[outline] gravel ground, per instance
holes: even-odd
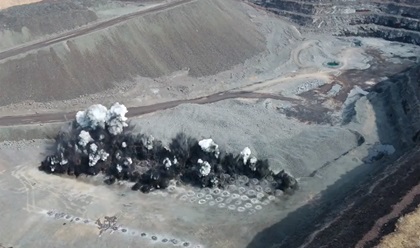
[[[357,136],[345,128],[319,125],[308,125],[286,117],[280,113],[275,106],[281,102],[269,100],[254,102],[248,102],[236,100],[230,100],[212,104],[200,105],[182,105],[174,109],[160,112],[147,116],[133,119],[131,123],[136,126],[135,130],[152,135],[160,140],[168,141],[175,136],[177,132],[184,132],[199,139],[212,137],[222,148],[232,152],[238,153],[247,145],[257,157],[269,159],[275,171],[285,169],[297,177],[306,177],[326,163],[357,146]],[[343,137],[338,141],[336,137]]]

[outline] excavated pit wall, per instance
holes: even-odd
[[[382,38],[392,41],[396,41],[420,45],[420,6],[418,0],[392,1],[369,1],[365,0],[361,1],[331,0],[304,0],[300,1],[288,0],[250,0],[253,2],[279,15],[287,18],[300,25],[305,29],[316,32],[321,31],[332,32],[338,35],[356,36],[360,36]]]
[[[240,2],[216,0],[210,1],[200,0],[177,6],[161,12],[150,13],[110,27],[22,55],[8,58],[0,62],[0,105],[2,106],[28,100],[43,102],[58,100],[72,99],[83,95],[100,92],[115,86],[115,83],[133,79],[138,76],[157,77],[188,68],[191,76],[197,77],[215,74],[228,69],[263,51],[265,47],[265,39],[256,26],[246,14]]]
[[[387,144],[391,144],[403,151],[411,148],[418,144],[420,140],[420,65],[417,65],[405,71],[393,76],[386,80],[376,85],[372,88],[372,92],[368,96],[368,98],[374,108],[377,120],[377,126],[381,143]]]
[[[420,2],[416,0],[369,1],[365,0],[358,1],[346,0],[251,0],[256,4],[261,6],[300,25],[302,30],[315,32],[332,31],[336,34],[341,35],[372,37],[382,38],[386,40],[396,41],[420,45]],[[374,86],[372,92],[368,97],[375,109],[376,114],[381,116],[381,123],[377,123],[382,143],[394,144],[403,151],[413,147],[420,138],[420,124],[418,120],[420,111],[418,98],[420,93],[418,89],[420,77],[420,65],[412,68]]]
[[[317,227],[313,227],[312,233],[316,232],[311,242],[306,243],[306,248],[320,247],[321,243],[324,247],[336,247],[340,245],[344,247],[355,247],[365,239],[366,243],[362,247],[376,247],[383,236],[395,230],[397,219],[406,213],[412,211],[413,207],[418,205],[418,193],[412,192],[416,197],[404,203],[400,202],[418,183],[418,156],[420,136],[420,64],[408,69],[374,86],[367,97],[374,109],[379,136],[381,143],[393,144],[400,156],[396,161],[380,160],[374,166],[378,171],[367,176],[364,183],[360,183],[349,192],[341,206],[336,206],[337,209],[347,209],[334,216],[322,217],[323,221],[334,219],[327,227],[316,233]],[[385,222],[378,224],[382,218],[392,215],[392,212],[396,217],[389,219]],[[372,236],[370,241],[365,234],[378,231],[377,236]]]
[[[379,83],[369,90],[369,94],[358,104],[356,111],[364,111],[366,105],[371,106],[375,116],[371,116],[376,122],[379,139],[382,144],[391,144],[397,149],[392,157],[383,157],[374,162],[361,165],[346,173],[335,183],[322,192],[317,199],[311,201],[289,214],[277,223],[257,234],[247,248],[272,247],[282,248],[297,247],[315,248],[322,247],[332,248],[341,247],[354,247],[375,224],[377,220],[391,212],[412,187],[418,184],[418,156],[420,121],[420,63],[415,66],[388,78],[389,79]],[[381,236],[390,232],[395,228],[396,221],[392,219],[381,226],[379,236],[373,240],[377,243]],[[399,217],[411,209],[409,204],[399,213]],[[371,243],[362,247],[374,247]],[[355,116],[355,122],[361,119]],[[419,202],[417,198],[413,203]]]

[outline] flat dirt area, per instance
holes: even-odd
[[[414,141],[417,118],[403,115],[410,107],[399,108],[403,99],[414,98],[414,75],[409,69],[419,62],[420,47],[370,38],[336,37],[325,34],[303,34],[291,23],[239,1],[229,0],[182,0],[114,3],[89,7],[96,19],[84,25],[26,40],[15,38],[24,33],[8,33],[11,41],[0,50],[0,199],[0,247],[56,247],[64,243],[69,247],[170,247],[258,248],[273,244],[277,247],[321,247],[322,239],[334,226],[343,227],[336,213],[351,220],[351,213],[342,208],[332,208],[348,199],[350,210],[359,195],[352,193],[356,184],[362,184],[373,175],[390,175],[380,165],[393,163]],[[300,187],[293,195],[270,196],[264,192],[264,182],[252,186],[233,185],[223,194],[212,189],[194,189],[181,184],[149,195],[131,191],[129,182],[105,185],[101,176],[75,178],[47,175],[37,169],[45,156],[52,152],[54,136],[60,125],[73,120],[76,112],[98,102],[108,106],[118,101],[129,107],[128,115],[136,133],[144,133],[168,143],[179,131],[199,139],[212,137],[222,150],[238,153],[247,145],[255,156],[268,159],[274,171],[286,170],[298,180]],[[116,216],[115,225],[104,227],[96,221]],[[406,164],[414,158],[408,154],[400,160]],[[393,84],[408,82],[401,91]],[[357,235],[366,234],[371,226],[367,225]],[[128,11],[127,6],[135,6],[136,10]],[[352,247],[333,243],[338,247]],[[121,6],[113,11],[111,6]],[[373,191],[379,195],[385,191]]]

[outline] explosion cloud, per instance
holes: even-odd
[[[158,189],[163,189],[168,187],[170,180],[198,187],[210,187],[225,188],[228,184],[242,176],[257,180],[270,178],[274,185],[275,189],[291,192],[297,188],[297,181],[289,174],[284,171],[275,173],[269,169],[268,161],[251,157],[251,149],[246,147],[237,155],[219,151],[219,146],[211,139],[206,139],[199,141],[180,132],[166,147],[161,142],[153,137],[142,134],[132,134],[126,118],[127,109],[123,104],[115,103],[108,110],[104,105],[97,104],[77,113],[70,130],[60,132],[56,138],[56,150],[54,154],[46,157],[39,168],[46,173],[57,174],[66,174],[78,176],[82,174],[95,175],[102,173],[106,176],[105,183],[112,184],[118,180],[127,180],[134,183],[133,190],[140,190],[145,193]]]

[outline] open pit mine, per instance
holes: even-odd
[[[419,230],[420,220],[420,2],[415,0],[128,0],[4,0],[0,5],[0,247],[103,247],[280,248],[370,248],[420,248]]]

